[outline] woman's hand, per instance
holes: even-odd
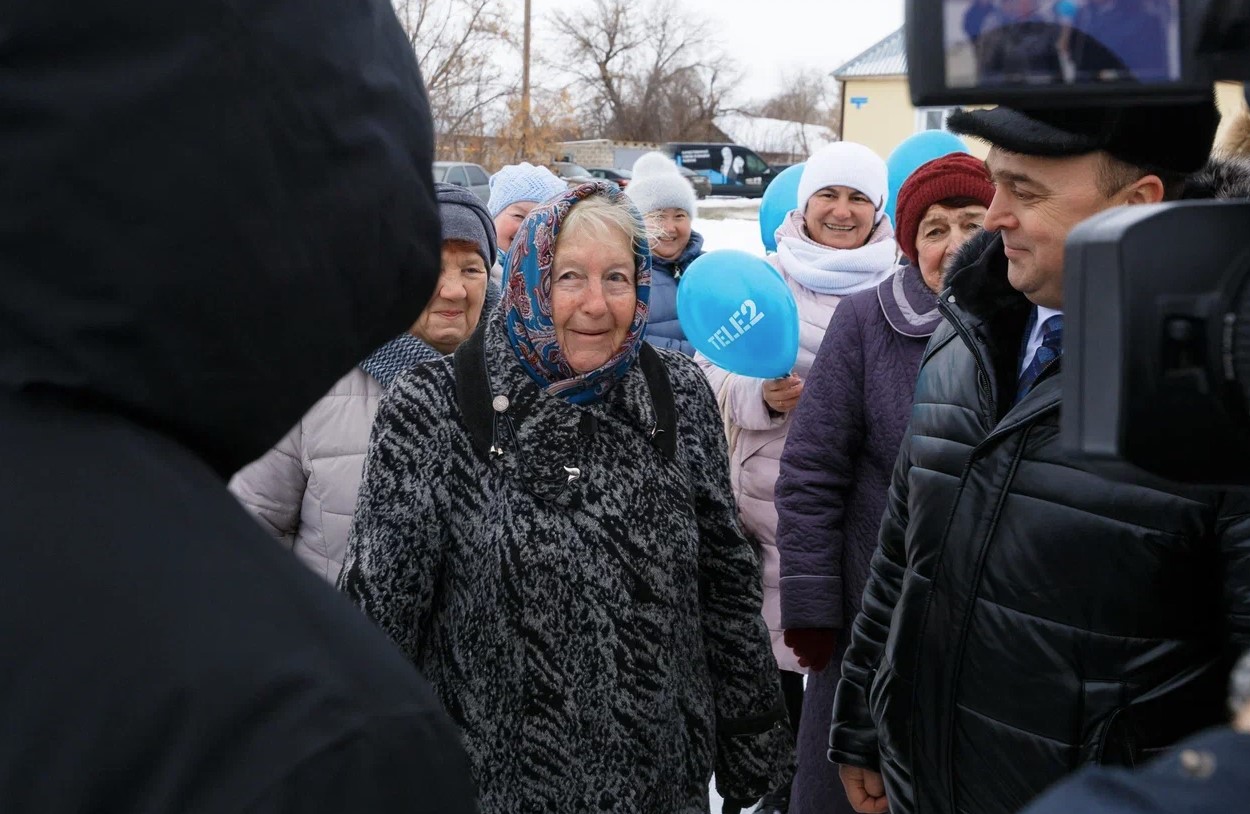
[[[803,381],[799,376],[792,374],[783,378],[766,380],[763,385],[763,396],[766,403],[771,410],[780,414],[788,413],[796,406],[803,389]]]

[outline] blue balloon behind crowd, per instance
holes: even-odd
[[[965,143],[954,134],[940,130],[927,130],[915,134],[902,141],[891,153],[887,160],[889,192],[885,210],[893,221],[895,214],[895,208],[898,192],[905,181],[917,168],[931,160],[956,152],[970,153]]]
[[[786,168],[770,182],[762,197],[759,215],[759,224],[762,243],[768,252],[776,252],[775,232],[789,212],[796,208],[798,187],[804,164],[797,164]]]
[[[797,358],[799,343],[799,325],[797,304],[782,276],[763,258],[739,250],[718,250],[706,253],[694,261],[682,275],[677,294],[677,313],[683,330],[691,344],[718,366],[736,374],[759,378],[779,378],[790,374]]]

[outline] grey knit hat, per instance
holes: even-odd
[[[476,243],[488,269],[492,266],[496,257],[496,233],[493,221],[484,205],[478,197],[467,189],[456,185],[441,182],[435,184],[441,222],[442,240],[457,239]]]

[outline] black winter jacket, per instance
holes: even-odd
[[[1250,518],[1246,499],[1140,482],[1112,481],[1086,470],[1059,448],[1060,381],[1055,363],[1023,399],[1011,405],[1029,302],[1008,284],[1001,238],[989,233],[965,245],[940,301],[948,322],[935,333],[921,366],[908,433],[896,465],[879,543],[835,702],[830,759],[882,771],[893,814],[1004,814],[1014,812],[1058,778],[1086,763],[1137,764],[1191,732],[1224,719],[1223,689],[1233,654],[1250,644]]]
[[[261,530],[225,489],[225,476],[269,448],[340,375],[419,315],[439,272],[438,214],[433,195],[431,118],[412,49],[386,0],[186,0],[55,1],[0,3],[0,178],[0,562],[0,812],[10,814],[164,814],[473,811],[473,784],[454,728],[426,683],[374,625]]]

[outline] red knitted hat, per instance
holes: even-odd
[[[994,195],[994,187],[989,181],[987,168],[982,160],[966,153],[951,153],[923,164],[910,175],[900,188],[895,208],[896,218],[896,238],[902,251],[913,263],[917,263],[916,239],[921,220],[932,205],[946,199],[965,197],[974,199],[988,208]]]

